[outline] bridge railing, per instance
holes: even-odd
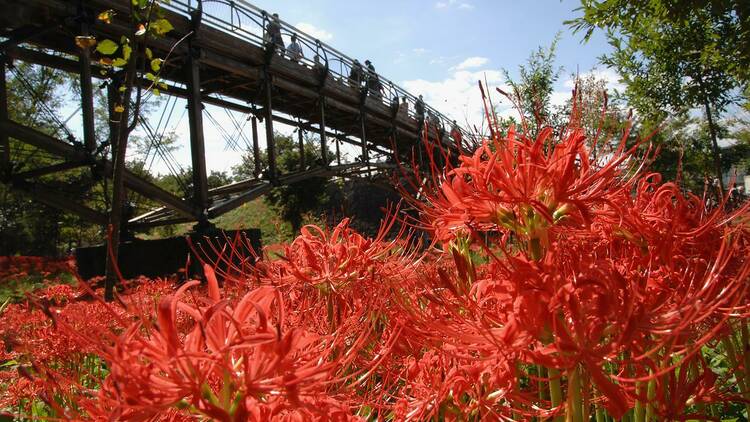
[[[186,15],[197,10],[202,10],[202,23],[234,35],[263,48],[271,40],[267,32],[268,25],[273,16],[267,12],[243,0],[172,0],[163,7]],[[311,68],[325,66],[333,77],[346,84],[350,83],[349,77],[355,60],[326,43],[284,21],[279,19],[282,35],[288,39],[295,34],[303,52],[303,57],[298,59],[299,63]],[[415,108],[418,98],[381,75],[376,73],[382,87],[381,100],[384,104],[391,106],[395,100],[401,102],[406,97],[408,105],[408,115],[416,118]],[[434,120],[430,123],[441,128],[452,128],[452,119],[425,103],[425,118],[431,114]],[[359,89],[365,89],[370,72],[361,64],[364,74]],[[462,128],[457,127],[462,133],[466,133]],[[286,47],[289,42],[284,42]],[[371,91],[368,95],[373,96]]]

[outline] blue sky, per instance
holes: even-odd
[[[530,1],[426,0],[397,1],[393,0],[366,1],[308,0],[254,0],[252,3],[270,12],[277,12],[283,20],[295,25],[302,23],[316,28],[322,39],[350,56],[371,59],[381,73],[396,81],[418,78],[437,80],[449,76],[449,69],[469,57],[488,57],[487,68],[494,69],[505,67],[511,70],[526,59],[531,50],[540,45],[549,45],[557,32],[562,31],[558,57],[559,63],[569,70],[589,69],[595,65],[600,54],[609,49],[602,35],[598,34],[589,43],[582,45],[579,36],[574,36],[562,22],[576,16],[575,8],[579,5],[578,1],[534,0]]]

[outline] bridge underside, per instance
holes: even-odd
[[[182,197],[163,189],[127,170],[122,176],[125,187],[163,205],[131,219],[129,224],[136,229],[214,218],[266,193],[271,187],[315,177],[350,177],[393,169],[395,165],[371,161],[369,157],[393,155],[395,146],[400,153],[407,153],[419,143],[421,122],[407,113],[401,113],[389,103],[391,99],[374,97],[358,87],[351,87],[343,75],[330,71],[327,58],[325,66],[319,67],[291,60],[260,43],[255,43],[208,23],[197,13],[187,14],[176,10],[165,10],[165,17],[175,28],[164,37],[147,39],[146,45],[156,57],[166,57],[159,76],[169,87],[162,93],[188,99],[194,193],[191,197]],[[27,0],[20,3],[14,0],[0,0],[0,36],[7,38],[0,45],[2,80],[0,84],[0,170],[4,181],[45,203],[74,213],[97,224],[106,224],[109,216],[43,186],[39,176],[88,166],[96,177],[112,178],[115,159],[103,156],[93,134],[92,78],[112,81],[120,76],[113,69],[101,66],[75,43],[76,35],[89,34],[97,38],[118,40],[133,33],[128,0]],[[80,74],[84,132],[84,141],[56,139],[34,128],[26,127],[8,119],[5,77],[6,64],[19,60]],[[204,103],[252,115],[253,154],[257,171],[254,178],[209,190],[207,183],[202,120]],[[276,169],[273,121],[298,126],[301,130],[317,132],[320,137],[320,161],[292,174],[280,174]],[[60,162],[44,168],[15,169],[9,146],[10,137],[57,157]],[[341,163],[340,157],[333,161],[333,142],[338,153],[339,143],[355,144],[362,151],[358,163]],[[261,162],[256,123],[262,121],[268,143],[267,160]],[[93,18],[105,10],[114,10],[113,19],[109,24]],[[430,136],[452,148],[436,128],[430,128]],[[150,86],[152,81],[141,79],[140,86]],[[325,48],[320,53],[327,57]]]

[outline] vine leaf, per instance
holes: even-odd
[[[171,23],[166,19],[161,18],[156,20],[151,23],[150,27],[153,32],[158,35],[164,35],[174,29]]]
[[[114,53],[119,47],[119,45],[113,41],[108,39],[105,39],[98,43],[96,50],[102,54],[106,55],[110,55]]]

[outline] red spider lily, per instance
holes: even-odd
[[[624,173],[622,166],[631,157],[635,147],[625,151],[626,131],[617,149],[605,163],[591,163],[585,145],[585,138],[581,131],[571,131],[558,143],[552,142],[552,129],[542,130],[534,141],[516,133],[512,126],[503,139],[498,135],[490,141],[486,141],[470,156],[459,156],[460,166],[447,170],[437,189],[433,189],[426,202],[412,201],[422,212],[426,221],[435,233],[436,240],[449,241],[468,231],[509,231],[539,247],[549,245],[548,228],[564,220],[567,224],[590,224],[595,207],[610,202],[610,198],[619,191],[626,191],[630,185],[621,179]],[[432,190],[427,186],[422,186],[420,190]]]
[[[492,125],[492,136],[473,153],[455,159],[426,141],[432,176],[414,186],[412,199],[441,248],[416,249],[404,227],[387,240],[396,218],[388,219],[374,239],[352,231],[346,219],[330,230],[307,225],[278,259],[260,259],[240,237],[206,255],[217,257],[205,267],[206,287],[192,280],[175,291],[167,284],[130,284],[117,305],[103,304],[91,290],[88,302],[68,288],[53,287],[29,297],[36,307],[13,303],[0,318],[0,339],[7,349],[0,359],[19,359],[18,373],[0,397],[0,404],[26,399],[22,389],[40,396],[58,416],[72,418],[156,420],[197,417],[225,420],[519,420],[561,418],[578,422],[608,415],[618,419],[631,412],[635,420],[709,418],[700,406],[749,402],[748,382],[750,244],[749,203],[732,212],[707,206],[706,201],[641,170],[633,149],[625,149],[626,134],[606,158],[591,159],[582,132],[571,123],[558,140],[545,128],[532,140],[512,129],[504,136]],[[94,354],[104,360],[108,374],[78,369]],[[712,372],[716,359],[727,361],[726,372]]]
[[[121,419],[138,419],[155,416],[173,407],[178,407],[219,420],[265,420],[267,416],[312,419],[348,419],[348,407],[334,398],[327,386],[336,383],[336,371],[346,366],[353,356],[342,352],[337,336],[322,337],[299,329],[287,329],[284,303],[275,288],[263,287],[249,292],[234,306],[223,300],[215,276],[207,266],[208,292],[207,298],[193,296],[195,304],[190,304],[182,297],[196,282],[185,283],[175,294],[162,299],[158,307],[156,329],[151,329],[146,321],[130,326],[111,348],[105,347],[103,354],[111,370],[97,399]],[[179,321],[183,316],[192,321],[190,329],[183,336]],[[95,413],[102,408],[89,404],[88,411]]]

